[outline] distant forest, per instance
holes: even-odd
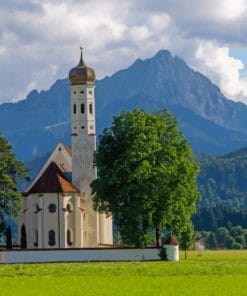
[[[198,184],[199,190],[202,196],[202,200],[198,203],[197,212],[193,218],[194,225],[196,230],[205,231],[214,231],[220,227],[225,227],[230,228],[237,225],[247,228],[247,147],[236,152],[221,156],[216,156],[202,155],[198,157],[200,163],[201,171],[198,177]]]

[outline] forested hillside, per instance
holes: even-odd
[[[204,155],[199,157],[201,169],[200,175],[198,177],[198,185],[202,196],[202,200],[198,206],[198,210],[193,219],[197,230],[214,230],[219,227],[223,226],[240,225],[247,228],[247,147],[236,152],[221,156],[212,156]]]

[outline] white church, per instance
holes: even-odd
[[[81,47],[81,55],[79,64],[70,70],[69,77],[71,84],[71,148],[61,143],[58,144],[46,162],[37,175],[23,193],[21,210],[19,216],[19,237],[25,240],[25,244],[28,249],[59,248],[95,248],[113,245],[112,228],[112,216],[99,213],[93,210],[93,205],[90,184],[96,177],[96,167],[93,166],[94,153],[96,149],[95,106],[94,88],[95,76],[95,71],[84,63],[83,56]]]

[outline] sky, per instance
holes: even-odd
[[[184,60],[189,66],[205,75],[214,83],[219,86],[225,96],[235,101],[241,101],[247,104],[247,0],[106,0],[102,1],[98,0],[0,0],[0,103],[17,101],[25,98],[29,92],[35,89],[39,91],[48,89],[56,80],[66,78],[71,67],[78,65],[81,43],[84,48],[84,58],[87,65],[95,68],[98,80],[117,71],[126,68],[138,58],[144,59],[152,57],[161,49],[167,49]]]

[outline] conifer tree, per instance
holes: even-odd
[[[19,192],[17,192],[17,178],[22,178],[26,177],[26,170],[21,162],[16,160],[15,155],[13,154],[11,145],[7,141],[0,133],[0,211],[4,214],[10,216],[16,215],[19,208],[21,196]]]
[[[215,234],[213,233],[215,232],[210,232],[209,236],[207,240],[207,245],[209,249],[217,249],[218,247],[218,245]]]

